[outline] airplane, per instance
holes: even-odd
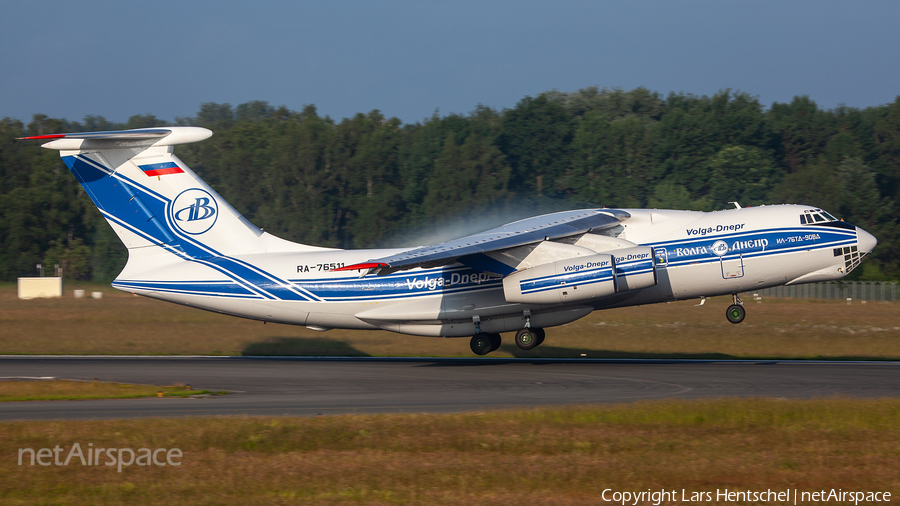
[[[256,320],[303,326],[318,331],[338,328],[384,330],[405,334],[446,338],[470,337],[470,349],[479,356],[499,349],[503,332],[515,332],[514,343],[528,351],[544,342],[546,328],[567,324],[598,310],[732,294],[732,304],[725,310],[728,322],[739,324],[746,315],[739,293],[769,287],[840,279],[850,273],[877,244],[876,237],[814,206],[772,205],[706,212],[648,209],[583,209],[536,216],[440,244],[398,249],[343,250],[293,243],[263,231],[244,218],[173,153],[174,146],[208,139],[213,133],[205,128],[178,126],[118,131],[43,135],[22,138],[48,141],[42,147],[56,150],[129,251],[128,262],[111,286],[123,291],[201,309]]]

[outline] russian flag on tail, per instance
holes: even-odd
[[[170,174],[182,173],[184,172],[176,163],[169,161],[171,162],[155,163],[157,164],[140,165],[139,168],[148,176],[158,176]]]

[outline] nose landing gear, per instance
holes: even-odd
[[[733,294],[733,304],[728,307],[726,311],[726,316],[729,322],[734,324],[738,324],[742,322],[746,316],[746,312],[743,306],[743,302],[737,294]]]

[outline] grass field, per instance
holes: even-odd
[[[728,399],[692,401],[658,401],[624,405],[552,408],[449,415],[376,415],[309,418],[212,418],[79,422],[0,423],[0,505],[39,504],[251,504],[268,505],[291,504],[601,504],[602,490],[634,491],[657,490],[715,491],[719,489],[764,491],[768,489],[890,491],[896,501],[900,482],[900,400],[846,400],[781,401],[773,399]],[[183,453],[180,467],[126,467],[119,474],[115,467],[87,467],[74,460],[69,466],[17,466],[17,450],[62,447],[65,453],[75,443],[105,448],[179,448]]]
[[[467,339],[440,339],[401,335],[387,332],[334,330],[323,333],[300,327],[256,322],[188,308],[119,292],[108,287],[85,287],[104,292],[104,299],[73,299],[70,285],[61,299],[18,300],[14,285],[0,286],[0,354],[164,354],[253,355],[472,356]],[[709,299],[702,308],[692,301],[599,311],[569,325],[548,329],[546,344],[529,352],[521,352],[512,342],[512,334],[506,334],[503,346],[492,357],[510,356],[657,358],[697,357],[720,358],[823,358],[900,359],[900,305],[887,303],[848,304],[840,301],[816,301],[767,299],[758,304],[747,301],[747,318],[740,326],[727,323],[723,314],[730,298]]]
[[[161,393],[163,397],[182,397],[204,395],[221,395],[227,392],[213,392],[206,390],[193,390],[184,385],[170,386],[140,385],[104,382],[89,382],[73,380],[40,380],[36,381],[0,380],[0,402],[9,401],[73,400],[86,399],[102,399],[133,398],[157,396]]]

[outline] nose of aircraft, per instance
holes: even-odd
[[[877,239],[871,234],[858,227],[857,226],[858,246],[860,251],[868,253],[872,251],[877,244]]]

